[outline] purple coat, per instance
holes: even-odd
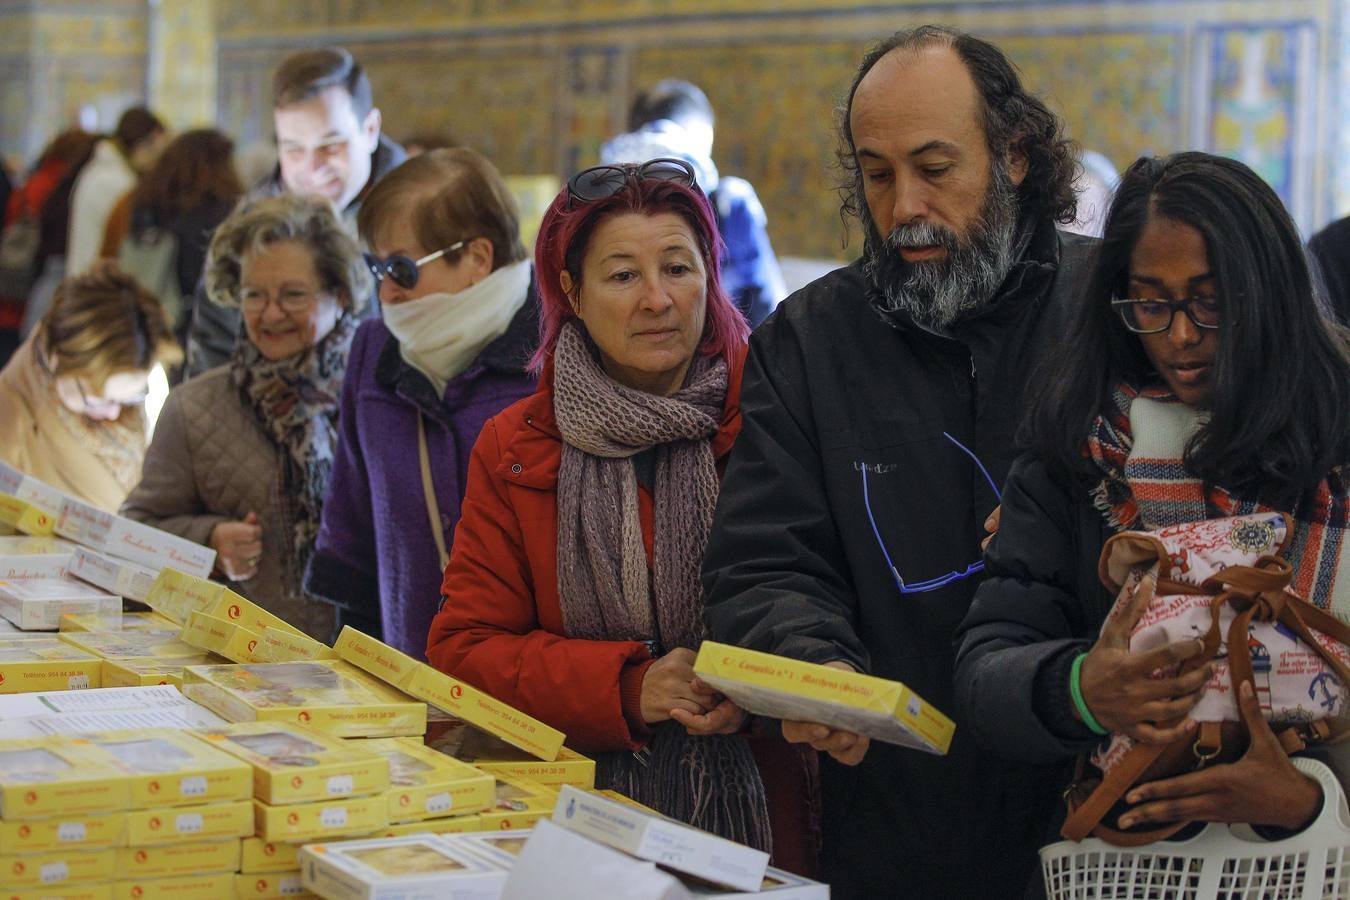
[[[538,339],[537,302],[532,297],[512,321],[506,333],[486,347],[466,370],[451,380],[440,399],[428,379],[401,359],[397,342],[380,319],[367,321],[358,328],[351,347],[341,404],[340,435],[316,546],[304,583],[308,593],[336,604],[341,620],[420,660],[424,655],[430,623],[438,608],[443,573],[428,517],[421,476],[417,436],[418,411],[425,416],[431,470],[448,551],[460,514],[471,450],[485,421],[535,390],[536,382],[524,369]]]

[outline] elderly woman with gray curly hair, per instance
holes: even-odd
[[[337,438],[338,403],[357,312],[371,292],[371,276],[356,242],[343,229],[331,205],[324,198],[283,195],[241,205],[218,229],[209,248],[205,279],[211,301],[241,309],[244,328],[230,361],[180,386],[169,397],[143,465],[142,478],[121,509],[124,515],[216,549],[218,572],[251,599],[318,639],[330,639],[334,623],[333,607],[305,595],[301,580],[314,545]]]

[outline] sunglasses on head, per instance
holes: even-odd
[[[698,187],[692,165],[684,160],[676,158],[656,158],[640,164],[617,164],[596,166],[580,171],[570,178],[567,185],[569,210],[573,205],[605,199],[616,194],[630,182],[648,179],[654,180],[671,181],[691,187]]]
[[[470,239],[466,239],[416,260],[403,255],[393,255],[383,260],[371,257],[369,268],[376,281],[377,288],[384,278],[388,277],[397,285],[406,290],[411,290],[417,285],[422,267],[450,253],[460,249],[468,243]]]

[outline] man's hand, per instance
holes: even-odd
[[[781,724],[783,736],[789,743],[807,743],[818,751],[827,753],[839,763],[851,766],[859,764],[865,756],[871,741],[865,736],[815,723],[784,720]],[[849,672],[855,671],[851,665],[841,661],[832,661],[824,665]]]
[[[231,581],[245,580],[256,575],[262,551],[262,531],[257,514],[250,511],[242,521],[228,521],[219,523],[213,528],[209,538],[209,545],[217,552],[216,567]]]
[[[1145,653],[1130,653],[1129,636],[1153,595],[1153,575],[1145,575],[1141,581],[1132,576],[1122,588],[1120,596],[1129,598],[1116,616],[1108,620],[1098,640],[1082,663],[1080,685],[1083,700],[1098,723],[1108,731],[1125,733],[1138,742],[1149,744],[1169,743],[1196,727],[1195,723],[1183,718],[1193,708],[1212,673],[1212,663],[1207,663],[1185,674],[1163,678],[1154,677],[1154,671],[1182,663],[1195,657],[1204,650],[1200,640],[1178,641]],[[1158,723],[1177,722],[1169,727],[1161,727]]]
[[[697,653],[687,648],[675,648],[655,661],[647,670],[641,687],[640,704],[644,723],[653,724],[671,719],[675,711],[680,710],[695,716],[703,716],[719,705],[720,696],[696,677],[693,668]],[[723,724],[726,715],[724,711],[717,720]]]
[[[1127,794],[1127,802],[1139,805],[1121,818],[1120,826],[1128,828],[1139,824],[1196,821],[1270,825],[1292,830],[1303,828],[1319,813],[1323,799],[1319,784],[1299,771],[1290,761],[1262,713],[1250,681],[1244,681],[1239,690],[1238,703],[1251,738],[1247,753],[1238,761],[1139,786]]]
[[[984,526],[988,536],[982,540],[981,545],[982,550],[986,550],[993,537],[998,531],[1000,526],[1001,512],[1001,505],[996,507],[986,520]]]

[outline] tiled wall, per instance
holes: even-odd
[[[716,159],[724,172],[750,178],[762,195],[781,254],[843,257],[857,246],[844,247],[835,191],[833,111],[868,43],[898,27],[936,21],[968,28],[1003,45],[1020,65],[1026,78],[1064,117],[1073,136],[1123,167],[1140,153],[1199,147],[1238,156],[1252,164],[1279,189],[1306,230],[1350,209],[1350,111],[1341,99],[1350,85],[1341,50],[1350,46],[1344,19],[1350,0],[856,0],[287,0],[215,0],[214,36],[200,11],[160,30],[162,69],[149,68],[176,124],[212,104],[201,99],[214,85],[218,120],[244,144],[269,138],[268,72],[279,58],[296,47],[342,42],[366,62],[391,136],[441,129],[490,154],[506,173],[564,173],[593,161],[600,142],[620,129],[633,91],[661,77],[688,77],[704,86],[719,113]],[[137,92],[146,80],[146,1],[0,0],[0,152],[28,151],[75,103]],[[35,74],[20,86],[11,75],[26,66]],[[195,0],[158,0],[167,8]]]

